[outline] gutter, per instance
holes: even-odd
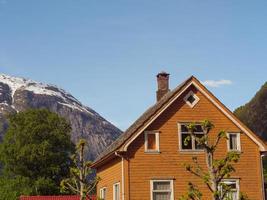
[[[263,166],[263,157],[266,157],[267,156],[265,151],[264,153],[260,155],[261,159],[260,160],[261,164],[260,162],[260,166],[262,181],[262,190],[263,200],[266,200],[265,195],[265,183],[264,179]]]
[[[124,158],[121,154],[120,155],[118,151],[115,151],[115,155],[121,158],[121,170],[122,184],[122,200],[125,200],[125,183],[124,168]]]

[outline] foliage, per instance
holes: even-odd
[[[67,121],[56,114],[44,109],[32,109],[9,116],[9,125],[2,144],[0,146],[0,159],[3,166],[3,172],[2,176],[10,178],[17,177],[17,176],[22,177],[30,181],[32,189],[31,193],[40,195],[57,194],[60,192],[60,181],[69,174],[69,169],[71,162],[69,155],[74,151],[74,147],[70,139],[70,134],[71,128]]]
[[[186,194],[179,198],[179,200],[201,200],[203,195],[202,194],[199,190],[197,186],[190,182],[188,184],[188,192]]]
[[[219,159],[215,157],[215,152],[217,149],[218,145],[222,139],[227,139],[226,132],[221,130],[217,135],[217,136],[214,142],[209,141],[209,135],[210,131],[214,126],[210,121],[204,120],[201,124],[204,134],[201,138],[195,136],[196,124],[191,122],[187,127],[189,131],[190,135],[184,140],[185,146],[192,136],[198,144],[202,146],[205,152],[206,162],[206,167],[203,168],[199,163],[197,157],[192,157],[193,164],[185,164],[185,169],[189,172],[202,180],[212,194],[214,200],[226,200],[226,194],[232,189],[226,185],[222,183],[222,180],[230,177],[231,173],[235,171],[233,164],[239,161],[240,156],[240,152],[232,151],[227,153],[225,157]],[[196,186],[191,183],[189,183],[188,193],[179,199],[182,200],[199,200],[202,198],[202,194]]]
[[[267,102],[267,81],[251,100],[246,104],[242,106],[241,106],[234,111],[234,114],[246,125],[253,131],[267,141],[267,134],[265,134],[267,131],[267,123],[266,119],[267,113],[267,106],[266,108]]]
[[[31,184],[30,180],[31,179],[19,176],[18,177],[12,178],[8,178],[0,177],[0,199],[3,200],[17,200],[17,199],[21,194],[25,195],[29,195],[33,192],[31,187],[28,185],[32,185]]]
[[[68,192],[81,195],[81,199],[85,198],[86,195],[91,194],[94,190],[98,181],[98,179],[93,176],[94,174],[91,168],[92,161],[86,161],[84,157],[84,153],[86,146],[86,141],[82,139],[81,139],[77,145],[76,148],[76,153],[72,156],[72,160],[75,166],[70,168],[70,177],[62,180],[61,183],[61,191],[64,192]]]

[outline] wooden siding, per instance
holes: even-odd
[[[106,187],[107,189],[107,200],[113,200],[113,184],[120,182],[120,194],[122,190],[121,167],[121,158],[118,157],[111,160],[106,164],[97,169],[97,176],[100,177],[100,180],[97,186],[97,196],[99,197],[101,188]]]
[[[178,122],[184,122],[201,121],[205,119],[211,120],[216,125],[210,134],[211,141],[215,139],[215,135],[221,130],[225,130],[231,132],[240,132],[239,128],[235,125],[204,96],[198,91],[195,88],[191,87],[153,122],[147,129],[148,131],[155,130],[160,130],[160,154],[154,154],[144,153],[144,134],[142,134],[129,146],[128,153],[129,158],[127,171],[129,175],[126,187],[130,189],[126,194],[126,199],[133,200],[150,200],[150,180],[154,178],[158,179],[167,178],[174,179],[174,197],[176,199],[186,192],[188,181],[191,181],[199,186],[204,195],[203,199],[207,200],[211,198],[209,192],[200,180],[186,171],[183,164],[192,162],[192,156],[197,156],[200,163],[204,164],[204,152],[185,152],[179,151]],[[240,178],[240,190],[248,195],[251,200],[257,200],[262,199],[261,184],[260,155],[258,146],[248,137],[243,133],[241,133],[241,145],[242,153],[240,161],[235,165],[237,173],[233,174],[233,178]],[[194,91],[200,99],[195,108],[190,108],[182,99],[190,90]],[[227,151],[227,144],[225,140],[219,144],[216,156],[220,157],[225,155]]]

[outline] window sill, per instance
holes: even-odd
[[[242,154],[242,151],[240,150],[228,150],[228,152],[234,152],[240,154]]]
[[[161,180],[175,180],[175,177],[173,176],[167,177],[169,176],[159,176],[157,177],[151,177],[150,180],[156,180],[154,181]]]

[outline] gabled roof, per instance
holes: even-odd
[[[254,133],[244,125],[241,121],[237,119],[231,111],[227,108],[204,86],[193,76],[192,76],[186,80],[164,96],[155,104],[146,111],[116,140],[102,153],[98,157],[93,164],[93,168],[97,166],[103,161],[107,160],[113,156],[115,151],[123,152],[127,151],[129,145],[138,135],[142,133],[145,128],[149,125],[174,101],[188,88],[193,85],[202,93],[216,106],[232,121],[252,139],[259,147],[260,151],[267,151],[267,147],[265,143]]]

